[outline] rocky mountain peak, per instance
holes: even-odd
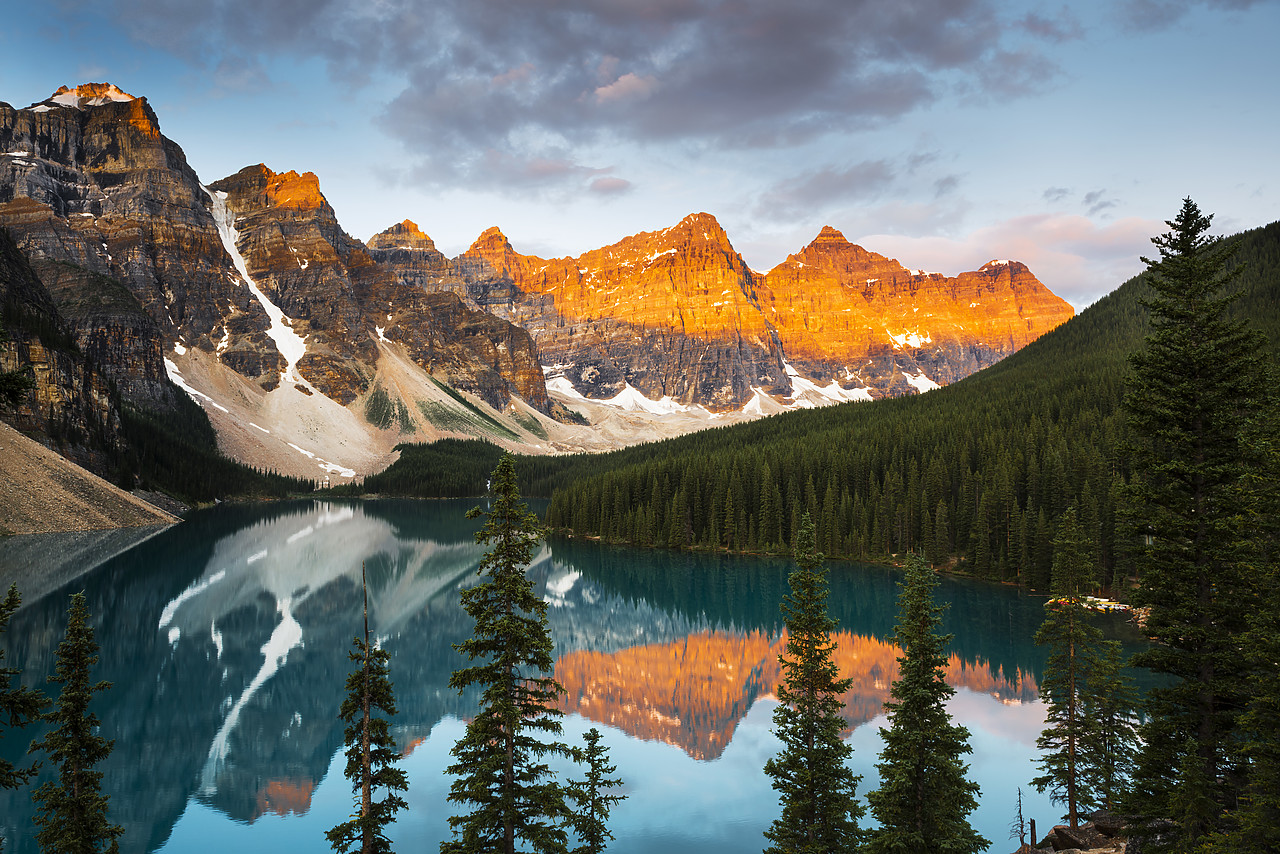
[[[211,189],[228,191],[232,198],[231,205],[240,215],[251,211],[276,209],[300,211],[319,211],[332,220],[334,213],[320,190],[317,176],[312,172],[299,173],[292,171],[276,173],[261,163],[241,169],[233,175],[209,185]]]
[[[485,230],[473,243],[468,252],[491,252],[496,251],[507,252],[513,250],[507,238],[496,225]]]
[[[406,249],[432,251],[436,250],[434,242],[430,237],[421,231],[417,224],[406,218],[400,223],[396,224],[373,236],[367,244],[370,249]]]
[[[709,242],[733,251],[727,234],[713,215],[703,212],[688,215],[673,228],[662,234],[667,235],[679,235],[686,242]]]
[[[839,230],[825,225],[816,238],[798,253],[791,255],[768,275],[774,279],[798,276],[802,279],[811,279],[818,271],[840,277],[845,286],[856,284],[859,288],[908,271],[898,262],[849,242]]]
[[[40,105],[73,107],[79,109],[117,102],[137,101],[138,98],[123,91],[111,83],[85,83],[72,88],[65,86],[60,87],[54,94],[44,101],[31,105],[34,109]]]

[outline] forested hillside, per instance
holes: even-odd
[[[1125,544],[1116,535],[1117,502],[1128,473],[1123,446],[1125,423],[1120,409],[1129,354],[1142,346],[1146,323],[1144,278],[1136,277],[1074,319],[999,364],[965,380],[922,396],[791,414],[599,457],[567,459],[555,464],[525,460],[526,484],[533,494],[552,492],[547,524],[578,534],[653,546],[765,551],[787,550],[801,514],[807,510],[818,524],[819,548],[829,554],[868,560],[918,549],[937,564],[958,556],[972,574],[999,580],[1017,579],[1034,588],[1046,588],[1058,515],[1073,504],[1110,577]],[[1240,235],[1237,258],[1246,267],[1239,281],[1245,293],[1234,309],[1267,334],[1273,353],[1280,336],[1280,222]]]

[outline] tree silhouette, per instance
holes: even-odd
[[[872,811],[881,826],[871,832],[867,850],[876,854],[911,851],[945,851],[957,854],[976,854],[990,844],[970,826],[967,817],[976,807],[980,787],[966,778],[968,767],[960,758],[970,751],[967,728],[953,724],[944,704],[955,692],[942,678],[946,663],[945,648],[951,637],[937,634],[943,608],[932,604],[936,578],[918,555],[909,555],[898,603],[899,621],[895,629],[895,641],[901,649],[899,677],[891,687],[891,701],[886,704],[891,727],[880,730],[885,746],[877,766],[880,773],[880,787],[867,795]]]
[[[88,622],[89,615],[83,592],[71,595],[66,633],[56,652],[55,674],[48,678],[49,683],[61,685],[60,693],[50,710],[42,715],[42,720],[54,726],[45,736],[31,745],[31,751],[43,750],[58,769],[56,781],[46,781],[35,790],[37,838],[43,852],[67,854],[116,854],[123,829],[110,823],[107,816],[108,798],[100,792],[102,772],[93,769],[111,753],[114,742],[96,734],[100,720],[88,710],[93,694],[108,689],[112,684],[104,680],[92,685],[89,671],[98,661],[98,646]]]
[[[608,776],[616,772],[616,767],[608,763],[608,749],[600,744],[601,734],[594,726],[584,734],[585,747],[576,752],[575,759],[586,766],[586,777],[581,780],[569,780],[565,793],[577,806],[571,819],[572,826],[581,843],[572,854],[600,854],[614,837],[606,825],[612,806],[628,797],[621,794],[607,794],[606,790],[621,786],[623,780]]]
[[[401,755],[390,733],[389,718],[398,713],[389,676],[389,657],[387,651],[370,642],[367,584],[363,563],[361,576],[364,606],[363,637],[354,637],[350,659],[358,664],[346,680],[347,694],[340,708],[340,718],[345,722],[344,739],[347,746],[345,774],[357,796],[355,813],[346,821],[326,832],[326,837],[335,851],[345,854],[358,851],[362,854],[386,854],[392,850],[384,831],[398,810],[406,808],[408,803],[397,793],[407,790],[406,773],[395,765]],[[374,794],[379,788],[387,792],[381,800],[374,800]]]
[[[441,843],[441,854],[467,854],[493,851],[514,854],[522,844],[541,854],[562,854],[566,849],[569,812],[563,789],[544,760],[549,756],[572,756],[572,750],[562,743],[540,739],[561,734],[560,711],[554,703],[565,690],[553,677],[552,643],[547,625],[545,601],[536,596],[525,570],[542,535],[540,524],[520,498],[512,458],[505,454],[492,474],[492,507],[487,513],[475,508],[468,515],[488,517],[476,537],[477,542],[490,546],[477,571],[486,580],[461,592],[462,606],[476,622],[473,637],[454,646],[476,664],[453,671],[449,685],[460,692],[475,684],[482,688],[481,707],[451,751],[456,761],[446,770],[456,776],[447,799],[468,809],[448,819],[454,837]]]
[[[850,688],[851,679],[838,679],[838,670],[832,658],[835,645],[830,636],[837,623],[827,612],[828,583],[823,555],[817,552],[813,522],[807,513],[802,517],[795,556],[796,566],[790,574],[790,591],[781,605],[787,631],[785,653],[779,657],[783,670],[783,682],[777,688],[779,703],[773,714],[775,730],[784,747],[763,766],[781,800],[781,814],[763,834],[773,843],[766,852],[829,852],[857,850],[863,840],[857,822],[865,810],[856,799],[856,786],[860,779],[846,765],[853,749],[840,737],[845,724],[839,713],[843,708],[842,694]]]

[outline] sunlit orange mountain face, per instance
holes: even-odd
[[[1021,262],[999,259],[953,277],[911,268],[849,242],[835,228],[825,227],[811,243],[765,274],[749,269],[714,216],[693,213],[669,229],[637,234],[574,258],[545,259],[517,252],[498,228],[487,229],[437,282],[532,331],[546,365],[555,366],[579,393],[603,398],[632,386],[649,396],[723,409],[741,407],[759,392],[784,401],[798,399],[814,382],[832,399],[868,399],[920,391],[957,380],[1006,356],[1073,316],[1073,308],[1052,293]],[[408,247],[404,223],[392,229]],[[427,236],[413,233],[416,244],[429,245]]]
[[[637,646],[613,653],[578,651],[563,656],[556,664],[555,677],[567,690],[561,709],[624,731],[638,738],[673,744],[698,760],[716,759],[728,745],[737,726],[755,701],[774,696],[783,674],[779,658],[786,646],[786,632],[774,637],[760,631],[741,633],[703,631],[670,643]],[[899,650],[895,645],[863,635],[837,632],[834,658],[841,677],[854,680],[843,699],[848,732],[881,714],[897,672]],[[995,696],[1003,702],[1032,701],[1039,693],[1032,673],[998,673],[985,661],[965,661],[952,653],[946,671],[947,682],[952,686]]]

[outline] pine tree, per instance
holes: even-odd
[[[407,790],[406,772],[395,766],[400,754],[390,733],[389,718],[398,713],[389,676],[389,654],[369,640],[367,581],[362,563],[363,612],[364,616],[363,637],[355,636],[349,658],[358,665],[346,679],[347,694],[340,708],[340,718],[345,723],[344,742],[347,746],[345,774],[357,796],[356,809],[351,818],[326,832],[326,837],[334,850],[346,854],[358,851],[362,854],[385,854],[393,849],[383,830],[394,818],[394,813],[407,807],[407,803],[398,793]],[[373,800],[378,789],[386,790],[386,796],[379,800]]]
[[[110,824],[107,816],[108,799],[100,790],[102,772],[93,769],[110,754],[115,742],[96,733],[100,720],[88,710],[93,694],[108,689],[111,682],[90,683],[90,670],[98,661],[98,650],[83,593],[72,594],[65,637],[56,651],[55,672],[47,681],[62,686],[58,698],[41,719],[53,727],[45,736],[31,745],[31,751],[42,750],[58,768],[57,779],[42,783],[31,796],[38,806],[35,821],[38,828],[36,836],[43,852],[64,854],[116,854],[123,828]]]
[[[882,827],[871,831],[867,849],[872,854],[888,854],[892,852],[941,851],[963,854],[984,850],[990,843],[973,829],[966,818],[976,807],[980,787],[966,778],[968,767],[960,758],[971,751],[968,729],[954,724],[944,704],[955,692],[943,679],[949,636],[938,635],[943,608],[932,603],[936,577],[917,555],[910,555],[898,602],[899,621],[895,629],[895,641],[902,651],[899,661],[899,677],[892,685],[890,702],[886,704],[891,727],[880,731],[885,744],[878,765],[881,786],[867,795],[872,812]]]
[[[441,843],[442,854],[465,854],[494,851],[513,854],[523,845],[541,854],[561,854],[566,850],[568,810],[563,790],[543,758],[572,755],[564,743],[541,741],[540,736],[559,736],[561,711],[554,704],[564,689],[550,676],[553,646],[547,626],[545,601],[536,596],[525,570],[542,535],[537,519],[520,499],[512,457],[507,453],[492,474],[492,508],[486,514],[476,507],[469,516],[488,516],[475,540],[490,546],[477,571],[486,580],[461,592],[462,606],[475,621],[474,637],[454,646],[476,664],[453,671],[449,685],[460,692],[473,685],[482,687],[481,707],[451,751],[456,762],[446,770],[456,777],[447,800],[468,807],[465,813],[448,819],[454,837]]]
[[[783,750],[763,766],[780,798],[783,811],[764,834],[772,843],[767,853],[857,851],[863,839],[857,823],[865,810],[856,799],[856,786],[861,778],[853,774],[847,763],[853,749],[840,736],[846,724],[839,714],[843,707],[842,695],[850,688],[851,679],[840,679],[832,656],[835,645],[830,635],[837,622],[827,612],[828,583],[823,555],[816,551],[814,526],[807,512],[801,519],[795,552],[796,568],[790,573],[790,592],[781,603],[788,637],[781,661],[784,681],[776,689],[780,703],[772,715]]]
[[[575,752],[575,760],[586,765],[586,777],[581,780],[569,780],[565,794],[577,805],[570,822],[581,844],[572,854],[600,854],[614,837],[607,825],[609,815],[613,806],[628,796],[620,794],[607,794],[606,790],[622,786],[622,779],[608,776],[616,772],[616,766],[608,764],[608,749],[600,744],[601,734],[594,726],[584,734],[585,747]]]
[[[1080,812],[1093,810],[1098,804],[1095,792],[1086,782],[1085,745],[1097,724],[1084,714],[1087,685],[1102,639],[1102,631],[1088,622],[1083,598],[1094,583],[1093,560],[1085,534],[1080,530],[1074,507],[1063,513],[1055,540],[1051,587],[1055,598],[1046,603],[1047,616],[1035,635],[1035,644],[1050,646],[1039,693],[1046,706],[1046,727],[1037,741],[1037,747],[1043,752],[1039,768],[1044,773],[1030,782],[1039,791],[1049,790],[1052,802],[1067,805],[1065,817],[1071,827],[1078,827]]]
[[[1134,662],[1169,678],[1169,683],[1149,691],[1143,745],[1135,774],[1134,810],[1179,822],[1180,843],[1189,847],[1214,830],[1238,797],[1243,764],[1238,748],[1238,719],[1248,700],[1247,666],[1238,646],[1258,597],[1246,566],[1252,541],[1245,506],[1247,474],[1259,465],[1243,426],[1264,401],[1263,338],[1226,315],[1238,292],[1231,290],[1239,269],[1229,263],[1233,245],[1206,235],[1212,221],[1188,198],[1166,234],[1151,239],[1161,253],[1158,263],[1147,258],[1151,328],[1144,351],[1131,357],[1133,375],[1125,400],[1134,439],[1131,513],[1145,546],[1136,554],[1140,583],[1134,602],[1150,609],[1145,631],[1157,641]],[[1177,792],[1177,779],[1202,781],[1206,788],[1193,802]]]
[[[20,676],[20,669],[3,666],[6,650],[0,647],[0,727],[22,728],[37,718],[47,701],[40,691],[19,685],[14,686],[13,681]],[[37,763],[24,767],[20,767],[5,759],[0,759],[0,789],[15,789],[29,781],[35,774],[38,767]],[[6,634],[10,618],[16,612],[21,601],[16,585],[12,585],[0,607],[0,635]],[[0,839],[0,850],[4,849]]]
[[[1121,645],[1116,641],[1104,641],[1092,658],[1083,704],[1084,717],[1090,722],[1083,744],[1083,759],[1082,772],[1100,807],[1109,811],[1116,809],[1132,775],[1133,757],[1139,744],[1136,711],[1139,702],[1130,680],[1122,672]]]

